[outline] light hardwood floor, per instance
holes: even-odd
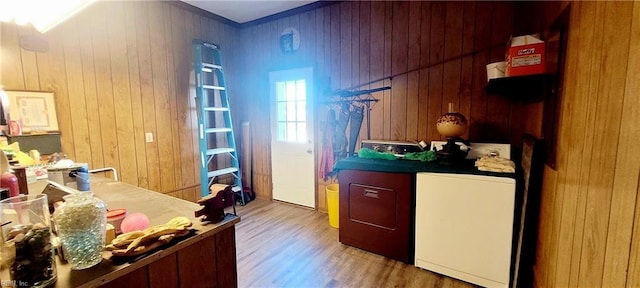
[[[237,213],[242,217],[241,221],[236,227],[238,282],[239,287],[458,287],[475,287],[468,283],[440,275],[349,246],[341,244],[338,240],[338,230],[329,226],[327,214],[287,204],[256,199],[243,207],[237,206]]]

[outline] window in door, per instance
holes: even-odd
[[[290,142],[303,143],[308,141],[307,132],[307,117],[306,112],[307,106],[306,84],[303,78],[298,80],[280,81],[276,82],[276,113],[277,117],[276,122],[276,140],[282,142]]]

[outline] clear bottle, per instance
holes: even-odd
[[[66,260],[70,263],[73,270],[79,270],[88,268],[98,264],[102,261],[102,253],[105,239],[106,223],[106,207],[103,201],[94,197],[92,193],[88,192],[81,192],[72,194],[63,197],[65,203],[57,208],[54,214],[54,219],[56,224],[57,232],[62,244]]]

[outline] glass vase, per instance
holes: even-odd
[[[55,260],[51,240],[50,217],[46,194],[38,195],[21,195],[0,201],[0,215],[2,223],[7,223],[2,228],[2,236],[3,240],[2,255],[6,257],[11,254],[12,258],[2,260],[9,268],[11,278],[19,287],[45,287],[56,281],[56,273]]]
[[[64,204],[57,208],[54,214],[54,218],[56,225],[58,235],[60,239],[65,257],[73,270],[79,270],[88,268],[98,264],[102,261],[102,254],[104,245],[106,228],[106,206],[100,199],[93,197],[92,193],[88,192],[81,192],[63,196]]]

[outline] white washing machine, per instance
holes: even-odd
[[[417,173],[416,182],[415,256],[415,265],[421,268],[486,287],[509,287],[516,185],[515,178],[467,174],[429,173]]]

